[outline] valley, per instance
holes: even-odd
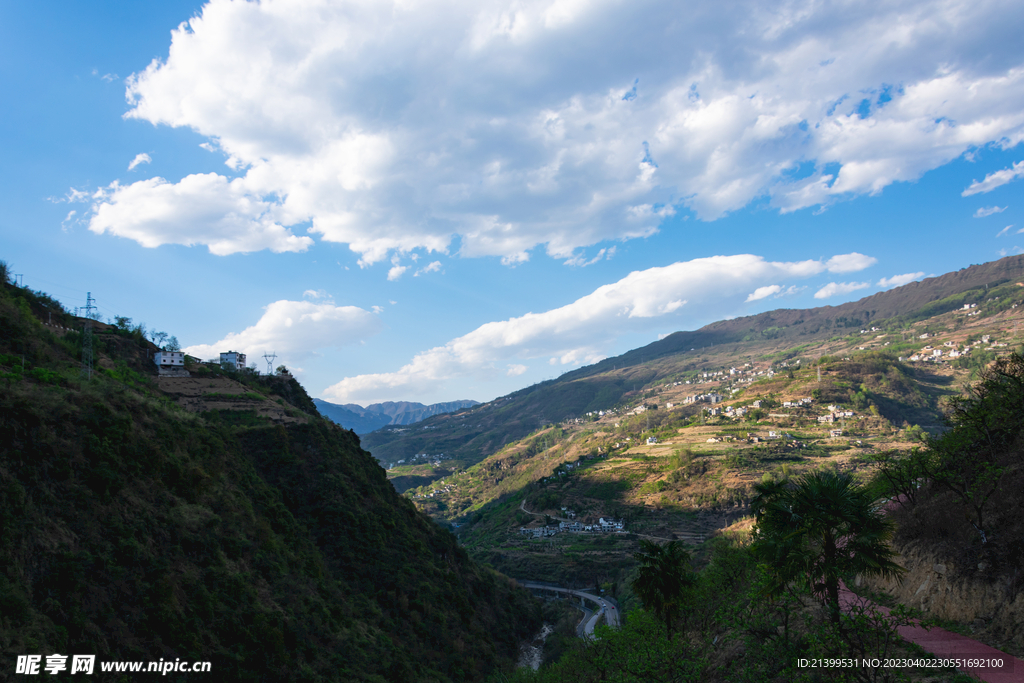
[[[698,669],[729,679],[730,666],[749,666],[754,680],[779,665],[715,650],[719,637],[769,653],[782,620],[796,613],[810,630],[823,628],[818,601],[805,593],[765,601],[755,582],[769,580],[750,549],[758,491],[815,476],[835,476],[869,495],[890,498],[889,513],[899,524],[892,545],[922,583],[916,593],[880,580],[855,585],[938,610],[950,628],[976,633],[1009,654],[1022,652],[1013,568],[1020,557],[1016,446],[1018,410],[985,408],[1007,422],[1010,436],[980,476],[994,505],[969,524],[951,511],[979,496],[970,466],[959,480],[933,469],[919,507],[901,507],[925,476],[918,453],[941,459],[952,409],[972,405],[968,386],[991,381],[993,363],[1017,378],[1024,307],[1024,263],[1011,258],[1021,271],[977,287],[977,271],[954,274],[968,288],[950,293],[943,275],[921,308],[834,325],[838,307],[799,312],[817,332],[756,326],[794,315],[786,311],[727,322],[744,338],[723,338],[719,324],[666,339],[501,398],[359,436],[319,416],[317,404],[288,372],[266,375],[187,357],[182,371],[160,375],[151,361],[156,348],[138,328],[95,324],[93,331],[45,295],[6,284],[0,294],[4,420],[3,510],[19,531],[6,541],[7,601],[16,620],[3,625],[15,650],[39,641],[53,650],[93,646],[106,657],[172,651],[209,659],[232,680],[274,670],[285,680],[328,680],[336,669],[355,680],[506,680],[522,642],[546,634],[528,659],[570,662],[610,647],[627,660],[641,643],[655,642],[666,662],[681,663],[666,624],[651,621],[650,598],[638,596],[637,581],[645,556],[682,547],[690,586],[681,626],[701,656]],[[537,603],[522,588],[541,596],[573,595],[601,605],[584,618],[567,602]],[[134,640],[98,639],[110,618],[123,619]],[[88,344],[97,352],[91,377],[78,361]],[[117,604],[150,605],[159,620],[139,609],[121,614]],[[45,594],[56,594],[75,611],[69,618]],[[258,630],[237,635],[231,624],[256,622]],[[970,525],[998,540],[979,545]],[[802,635],[787,646],[793,654],[808,646]],[[717,343],[682,348],[714,333]],[[620,625],[620,636],[596,627],[602,623]],[[1010,597],[990,598],[1005,583]],[[598,641],[576,639],[580,627]],[[393,404],[397,416],[413,404]],[[172,565],[156,551],[166,546]]]
[[[753,486],[767,476],[793,476],[823,468],[852,473],[865,482],[873,470],[877,454],[921,447],[926,436],[941,433],[944,399],[958,394],[987,364],[1021,345],[1024,289],[1014,277],[949,294],[941,285],[934,296],[947,295],[912,311],[793,339],[791,332],[725,343],[662,354],[658,349],[675,337],[708,333],[679,333],[648,347],[565,375],[560,379],[470,409],[431,418],[400,433],[383,429],[364,438],[385,466],[392,483],[428,515],[452,525],[462,544],[473,554],[515,578],[554,581],[569,585],[604,585],[618,592],[631,570],[640,539],[686,540],[701,557],[710,538],[747,526]],[[594,524],[602,517],[625,520],[624,533],[576,533],[557,528],[564,508],[575,512],[580,524]],[[553,419],[514,439],[516,431],[540,405]],[[800,312],[808,322],[836,312],[828,308]],[[589,388],[595,391],[590,400],[562,401]],[[498,427],[494,415],[511,416]],[[736,328],[754,321],[728,321]],[[891,297],[906,298],[898,288]]]

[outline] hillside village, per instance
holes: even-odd
[[[511,575],[569,582],[596,574],[610,583],[620,579],[640,539],[684,539],[697,544],[745,521],[753,485],[767,473],[799,473],[827,466],[865,479],[873,471],[876,454],[895,449],[906,450],[922,445],[923,437],[940,432],[942,403],[989,362],[1019,346],[1023,290],[1012,282],[990,296],[915,319],[884,321],[795,346],[774,340],[720,345],[700,351],[696,349],[598,376],[612,378],[617,373],[648,373],[653,379],[628,387],[620,401],[561,418],[507,444],[477,462],[464,458],[456,444],[460,433],[473,434],[485,412],[510,403],[508,397],[420,425],[419,432],[437,434],[446,442],[445,455],[425,457],[430,441],[421,441],[417,453],[385,463],[395,486],[409,481],[404,494],[435,519],[448,522],[469,550]],[[623,525],[610,531],[609,518]],[[571,521],[561,508],[576,512]]]

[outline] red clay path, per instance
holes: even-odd
[[[965,636],[935,627],[928,629],[914,625],[899,627],[898,633],[904,639],[920,646],[940,659],[1002,659],[1003,668],[985,667],[957,667],[960,671],[987,683],[1024,683],[1024,661]],[[841,584],[840,591],[840,603],[844,610],[855,604],[863,604],[864,600]],[[883,606],[873,605],[880,611],[887,614],[889,610]]]

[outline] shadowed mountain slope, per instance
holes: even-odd
[[[21,654],[93,653],[100,661],[210,660],[215,681],[477,681],[515,661],[518,641],[538,626],[539,613],[528,595],[505,577],[470,560],[452,536],[395,493],[382,470],[352,433],[320,417],[302,387],[289,377],[234,373],[215,366],[191,366],[194,378],[175,379],[175,394],[161,391],[142,330],[96,325],[92,343],[96,360],[91,380],[81,376],[82,324],[47,296],[0,282],[0,650],[9,666]],[[165,680],[185,680],[185,674],[169,674]]]

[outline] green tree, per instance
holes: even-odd
[[[928,442],[931,457],[926,462],[927,473],[931,479],[944,486],[958,496],[969,511],[969,519],[979,534],[983,545],[989,541],[985,515],[986,504],[999,488],[1004,473],[1017,462],[1019,467],[1019,437],[1024,428],[1024,357],[1015,352],[1000,359],[982,373],[981,381],[967,389],[966,395],[949,398],[946,420],[949,429],[939,437]]]
[[[679,541],[671,541],[663,545],[647,540],[640,540],[640,552],[633,555],[639,564],[637,576],[632,582],[632,588],[641,601],[645,609],[652,611],[665,624],[669,640],[671,641],[673,623],[680,615],[687,589],[694,584],[695,578],[690,569],[690,555]]]
[[[870,456],[877,466],[873,479],[873,483],[877,494],[883,497],[894,496],[902,507],[912,506],[916,504],[919,489],[925,476],[925,454],[917,447],[908,452],[888,450]]]
[[[752,503],[755,520],[753,549],[758,557],[769,566],[776,580],[771,591],[779,594],[793,581],[806,579],[812,591],[829,609],[833,624],[839,621],[839,578],[848,573],[870,574],[899,580],[905,570],[893,561],[894,553],[888,544],[893,532],[893,524],[876,509],[875,502],[866,490],[855,483],[849,474],[827,471],[806,474],[794,483],[787,479],[763,481],[755,485],[756,496]]]
[[[911,441],[927,442],[928,435],[920,425],[915,424],[905,429],[906,438]]]

